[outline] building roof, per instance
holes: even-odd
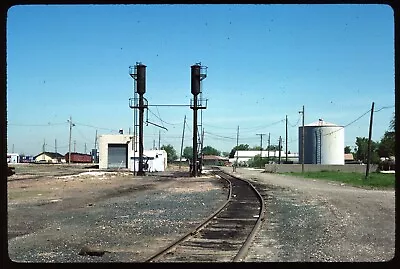
[[[257,151],[251,150],[239,150],[235,152],[234,158],[238,157],[241,158],[252,158],[257,155],[260,155],[262,151],[258,150]],[[269,151],[269,156],[272,157],[274,156],[277,157],[279,156],[279,151]],[[298,157],[298,153],[288,153],[288,157],[296,158]],[[267,157],[268,155],[268,151],[264,150],[262,152],[262,157]],[[283,156],[285,157],[286,156],[284,151],[281,151],[281,157]]]
[[[354,154],[349,153],[348,154],[344,154],[344,159],[348,161],[350,161],[354,160],[353,155]]]
[[[326,127],[335,126],[340,126],[333,123],[327,122],[322,119],[320,119],[317,121],[309,124],[305,124],[305,126],[313,126],[311,127],[318,126],[322,126]]]
[[[204,155],[203,158],[203,160],[226,160],[227,162],[228,158],[227,157],[223,157],[214,155]]]
[[[59,153],[49,152],[43,152],[33,157],[35,158],[43,154],[47,155],[48,156],[53,159],[60,158],[64,158],[64,156]]]

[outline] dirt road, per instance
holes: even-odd
[[[236,173],[232,173],[232,168],[224,168],[225,171],[250,180],[253,184],[266,193],[266,219],[245,261],[271,261],[276,262],[285,261],[346,261],[350,262],[381,261],[388,261],[394,257],[395,249],[395,190],[367,190],[325,181],[299,178],[283,175],[263,173],[259,170],[238,169]]]

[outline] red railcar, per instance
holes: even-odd
[[[71,163],[91,163],[92,161],[92,156],[88,154],[78,153],[72,153],[71,151]],[[65,159],[68,164],[69,161],[69,153],[66,153],[65,155]]]

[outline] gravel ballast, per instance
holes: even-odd
[[[242,178],[246,178],[265,193],[266,209],[266,216],[261,229],[254,241],[246,258],[247,262],[322,262],[326,261],[345,262],[365,262],[388,261],[395,257],[395,190],[368,190],[352,187],[331,182],[266,173],[259,170],[240,168],[233,174],[232,168],[224,168],[225,171]]]
[[[43,187],[34,189],[28,181],[20,184],[25,184],[24,191],[37,192],[57,186],[64,186],[61,194],[54,191],[39,199],[31,193],[32,198],[17,194],[20,190],[14,181],[11,188],[9,184],[9,194],[15,198],[9,200],[8,210],[9,236],[8,247],[10,259],[16,262],[64,263],[69,262],[142,262],[162,248],[168,245],[195,227],[226,201],[228,193],[222,181],[207,176],[195,178],[186,177],[160,177],[156,176],[136,177],[113,174],[99,179],[99,175],[86,175],[84,180],[71,176],[65,184],[66,178],[52,178],[47,181],[43,179]],[[102,252],[101,256],[79,255],[83,247],[95,248]],[[111,184],[100,188],[100,180]],[[91,180],[97,183],[88,185]]]

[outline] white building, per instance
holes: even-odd
[[[99,169],[120,168],[130,168],[130,162],[128,161],[134,154],[136,149],[138,155],[138,145],[136,140],[136,148],[134,142],[133,144],[134,137],[133,135],[115,134],[109,134],[107,135],[100,135],[98,139],[99,147]]]
[[[19,160],[20,158],[19,154],[15,153],[7,153],[7,163],[18,163],[21,161]]]
[[[152,172],[158,172],[165,171],[167,167],[167,152],[164,150],[144,150],[143,155],[143,160],[145,164],[145,171]],[[138,171],[139,167],[139,157],[138,153],[136,154],[130,158],[130,170],[133,171]]]
[[[237,159],[239,164],[247,163],[250,159],[254,158],[257,154],[262,156],[262,158],[273,157],[278,158],[279,156],[279,151],[264,151],[256,150],[258,151],[250,150],[239,150],[235,152],[235,157],[229,159],[229,162],[234,163]],[[298,153],[288,153],[288,161],[292,161],[297,164],[299,158]],[[281,162],[282,162],[286,159],[286,155],[284,151],[281,151]]]
[[[100,135],[98,140],[99,142],[99,169],[128,169],[132,171],[138,171],[139,157],[138,139],[134,139],[134,135],[114,134],[109,134],[107,135]],[[143,161],[148,167],[145,171],[153,172],[156,171],[165,171],[167,164],[167,153],[163,150],[144,150],[143,155]]]
[[[51,152],[43,152],[35,156],[34,157],[34,161],[37,163],[60,163],[65,162],[65,157],[59,153]]]

